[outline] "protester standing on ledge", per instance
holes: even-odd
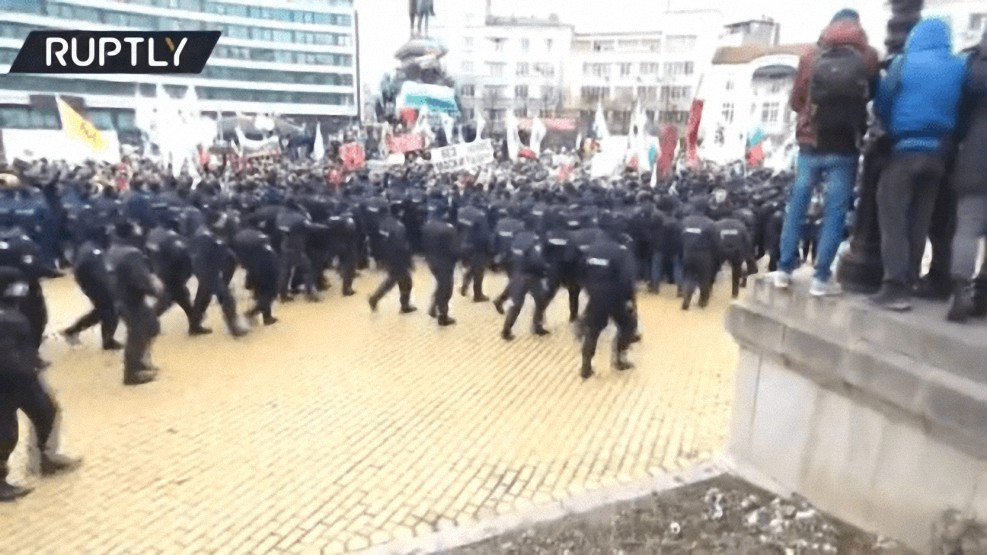
[[[815,49],[801,57],[789,105],[798,115],[797,137],[799,145],[797,172],[788,203],[780,244],[781,253],[779,270],[773,274],[775,287],[787,288],[799,261],[798,249],[802,226],[805,220],[815,187],[826,177],[828,181],[822,225],[819,230],[815,277],[809,292],[816,297],[840,294],[839,285],[831,281],[831,266],[844,236],[846,216],[853,194],[859,159],[861,139],[867,128],[867,105],[878,76],[878,58],[861,26],[857,12],[847,9],[839,11],[823,32]]]
[[[914,27],[904,48],[904,53],[893,60],[886,75],[882,80],[875,101],[875,111],[890,135],[893,146],[892,157],[878,184],[877,199],[884,275],[882,289],[871,299],[880,306],[897,312],[910,310],[913,285],[917,282],[938,188],[945,172],[945,161],[952,143],[958,120],[960,98],[966,71],[963,60],[952,53],[950,26],[942,19],[925,19]]]

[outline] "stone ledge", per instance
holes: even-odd
[[[931,432],[944,435],[943,440],[979,457],[987,458],[987,343],[977,344],[987,338],[987,326],[982,323],[961,326],[945,322],[943,304],[918,303],[911,314],[895,314],[870,306],[866,299],[853,296],[831,299],[819,299],[809,296],[804,282],[797,282],[788,290],[778,290],[764,280],[757,280],[749,294],[731,307],[727,317],[727,328],[742,346],[782,362],[784,366],[826,388],[858,400],[883,412],[910,419]]]

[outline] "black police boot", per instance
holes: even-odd
[[[322,301],[322,297],[319,293],[315,291],[307,292],[305,296],[308,302],[313,303],[317,303]]]
[[[342,295],[345,297],[354,296],[357,292],[351,288],[349,288],[343,290]]]
[[[625,371],[634,368],[634,366],[627,358],[627,351],[620,351],[615,353],[614,360],[613,364],[615,369],[619,371]]]
[[[115,351],[122,350],[124,346],[119,342],[114,339],[112,339],[103,342],[102,349],[108,351]]]
[[[460,288],[460,292],[461,296],[466,297],[468,293],[468,283],[464,282]]]
[[[974,303],[969,280],[955,279],[953,283],[952,292],[952,301],[947,316],[947,320],[951,322],[962,323],[966,322],[970,316],[974,307]]]
[[[375,297],[371,297],[369,298],[368,299],[368,303],[372,312],[376,312],[377,310],[378,299],[374,298]]]
[[[975,318],[984,318],[987,314],[987,281],[983,278],[978,278],[973,281],[972,291],[972,307],[970,315]]]
[[[264,316],[263,319],[263,324],[266,326],[270,326],[276,324],[279,320],[276,318],[272,316]]]
[[[443,327],[450,326],[456,324],[456,320],[452,318],[447,315],[440,315],[438,318],[438,325]]]
[[[82,459],[73,458],[60,454],[48,454],[42,453],[40,467],[42,476],[52,476],[71,472],[80,467],[82,463]]]
[[[79,332],[71,328],[69,328],[60,332],[63,338],[69,345],[73,346],[77,346],[81,344],[81,341],[79,337]]]
[[[32,492],[32,489],[11,484],[4,478],[0,480],[0,502],[12,502],[18,499],[26,496]],[[6,470],[1,473],[6,475]]]
[[[920,279],[914,290],[914,295],[919,298],[931,300],[945,301],[951,298],[951,295],[955,293],[955,283],[951,283],[946,279],[941,278],[931,274],[928,274]]]
[[[208,335],[212,333],[211,329],[204,326],[200,323],[198,323],[189,327],[189,336],[199,336]]]
[[[437,318],[438,316],[436,307],[434,303],[429,307],[428,314],[431,318]]]
[[[510,329],[503,329],[501,333],[501,338],[506,341],[512,341],[516,338]]]
[[[404,306],[400,309],[400,313],[403,314],[408,314],[416,312],[418,309],[414,306],[409,304],[409,305]]]
[[[592,362],[584,360],[581,369],[580,376],[583,380],[587,380],[593,376],[594,372],[592,366]]]
[[[500,299],[497,299],[493,301],[493,303],[495,308],[500,315],[504,315],[505,314],[505,310],[503,306],[504,302],[504,301]]]
[[[473,300],[474,303],[481,303],[490,301],[489,297],[481,294],[482,295],[474,295]]]
[[[542,336],[546,336],[550,334],[551,333],[550,331],[546,329],[541,325],[537,325],[536,327],[535,325],[533,332],[535,335]]]
[[[124,386],[134,386],[141,385],[153,382],[156,378],[156,371],[153,370],[149,369],[140,369],[125,372],[124,381]]]

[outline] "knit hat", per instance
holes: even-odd
[[[855,10],[847,8],[842,9],[836,13],[831,22],[847,20],[858,23],[860,22],[860,18],[859,13]]]

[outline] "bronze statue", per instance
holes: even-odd
[[[412,36],[424,37],[428,35],[428,26],[430,17],[435,17],[434,0],[409,0],[409,13],[411,32]]]

